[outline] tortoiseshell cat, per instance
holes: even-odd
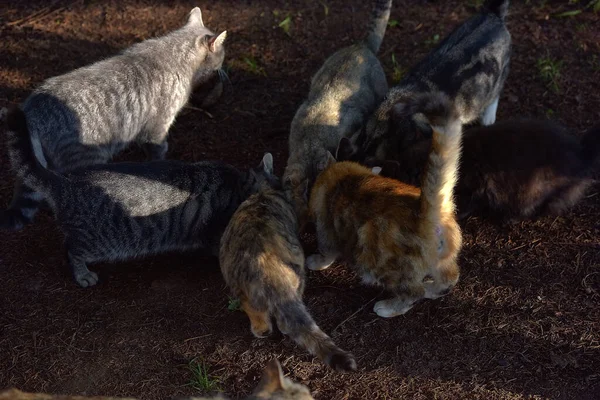
[[[250,319],[252,333],[260,338],[272,333],[271,319],[274,315],[280,330],[332,368],[339,370],[356,370],[356,363],[353,356],[337,347],[331,338],[321,330],[312,318],[302,300],[305,282],[304,253],[298,235],[299,228],[297,218],[288,196],[281,191],[280,185],[272,182],[263,182],[261,189],[242,203],[233,216],[221,240],[220,265],[225,280],[235,296],[241,299],[241,306]]]
[[[594,180],[592,176],[600,158],[600,125],[591,128],[579,139],[555,123],[541,120],[514,120],[498,122],[491,126],[470,128],[463,133],[462,150],[458,180],[455,190],[459,218],[464,218],[474,213],[483,215],[489,213],[508,222],[544,214],[560,214],[577,203]],[[418,185],[425,166],[431,141],[426,139],[416,142],[399,153],[397,160],[380,161],[370,158],[365,160],[365,165],[382,167],[381,175],[394,178],[407,183]],[[346,141],[341,141],[339,155],[343,159],[361,159],[359,155],[349,155],[351,145]]]
[[[222,75],[221,69],[225,53],[224,44],[226,32],[216,35],[204,25],[201,10],[197,7],[192,9],[184,26],[162,37],[145,40],[130,47],[120,54],[47,80],[40,85],[22,104],[38,160],[44,167],[61,172],[71,171],[84,166],[107,163],[116,154],[132,143],[140,143],[150,160],[164,159],[168,148],[167,137],[169,129],[179,111],[186,103],[194,87],[205,82],[217,72]],[[17,180],[12,201],[8,209],[0,213],[0,227],[15,230],[32,221],[43,197]]]
[[[293,195],[292,200],[302,226],[306,220],[308,204],[308,195],[316,177],[326,166],[328,150],[333,153],[341,137],[349,136],[361,129],[367,119],[383,99],[388,89],[386,78],[382,66],[375,55],[380,47],[388,22],[392,0],[375,0],[368,33],[364,40],[354,45],[341,49],[328,58],[312,79],[308,97],[298,109],[292,122],[289,140],[289,156],[283,178],[284,187],[291,188]]]
[[[97,274],[88,270],[87,263],[122,260],[169,251],[203,248],[218,252],[220,238],[234,212],[247,197],[256,192],[260,183],[272,177],[272,155],[266,152],[259,167],[244,173],[222,162],[207,162],[187,163],[176,160],[133,163],[124,162],[89,166],[64,174],[44,168],[35,156],[24,113],[15,108],[7,117],[10,156],[13,169],[26,184],[44,195],[65,237],[69,263],[76,281],[83,287],[95,285],[98,280]]]
[[[261,380],[258,385],[250,396],[243,398],[246,400],[314,400],[308,388],[302,384],[296,383],[285,377],[277,359],[273,359],[266,364]],[[28,393],[15,389],[12,389],[0,392],[0,400],[137,400],[133,398],[122,398],[95,396],[93,397],[52,395],[43,393]],[[223,394],[211,397],[180,397],[174,400],[229,400]]]
[[[433,141],[421,189],[392,179],[374,175],[370,169],[353,162],[336,162],[330,154],[330,166],[317,179],[310,196],[310,212],[315,222],[320,253],[307,257],[307,267],[313,270],[325,269],[338,257],[344,258],[357,269],[365,282],[382,285],[394,294],[394,298],[377,302],[373,310],[381,317],[392,317],[405,313],[421,298],[436,298],[447,294],[460,278],[457,258],[462,242],[461,232],[455,218],[453,194],[460,154],[461,126],[460,115],[446,96],[438,92],[417,96],[401,106],[406,116],[419,112],[425,115],[433,130]]]
[[[364,149],[366,153],[379,159],[394,158],[386,151],[396,148],[398,138],[390,128],[389,124],[394,105],[419,93],[437,91],[445,93],[454,103],[463,124],[479,119],[484,126],[494,124],[500,94],[508,74],[511,51],[511,38],[504,21],[508,8],[509,0],[487,0],[479,13],[463,23],[445,38],[426,58],[416,65],[398,85],[390,89],[385,100],[378,108],[368,122],[365,130],[353,138],[355,145]],[[404,131],[412,131],[419,128],[420,124],[415,118],[405,118],[401,125]]]

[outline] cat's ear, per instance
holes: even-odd
[[[327,153],[325,157],[321,159],[317,165],[317,170],[318,168],[319,173],[323,171],[336,162],[336,160],[331,153],[331,152],[327,151]]]
[[[227,35],[227,31],[223,31],[223,32],[216,36],[211,37],[208,42],[208,46],[210,51],[212,52],[216,52],[222,49],[225,40]]]
[[[202,27],[204,27],[204,24],[202,18],[202,13],[199,7],[194,7],[190,12],[188,16],[188,24],[197,24]]]
[[[255,395],[261,395],[261,397],[270,398],[268,395],[276,392],[280,390],[284,390],[286,385],[284,376],[280,365],[276,358],[268,362],[263,373],[262,378],[260,382],[255,391]]]
[[[273,157],[271,153],[265,153],[259,167],[263,169],[266,174],[271,175],[273,174]]]
[[[351,159],[355,152],[352,144],[349,138],[343,136],[340,140],[336,151],[335,158],[338,162],[351,160]]]

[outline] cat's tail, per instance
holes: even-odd
[[[584,133],[581,139],[581,155],[585,165],[586,173],[594,173],[594,170],[600,165],[600,124],[597,124]]]
[[[368,28],[368,33],[365,42],[368,48],[375,54],[377,53],[383,40],[386,30],[390,14],[392,4],[392,0],[376,0],[371,15],[370,22]]]
[[[38,159],[36,155],[28,127],[25,114],[21,109],[15,107],[9,111],[6,117],[7,134],[9,146],[9,154],[12,168],[19,177],[29,186],[37,191],[47,194],[50,190],[54,181],[61,176],[43,166]]]
[[[458,171],[461,148],[462,125],[460,120],[460,116],[454,105],[446,95],[440,92],[433,92],[415,96],[405,103],[400,103],[395,107],[406,116],[421,113],[425,116],[433,131],[433,138],[426,168],[422,178],[421,193],[421,205],[422,227],[429,231],[421,233],[428,235],[439,229],[441,222],[455,219],[455,206],[453,198],[453,192],[458,176]]]
[[[500,18],[504,20],[508,12],[509,4],[509,0],[487,0],[483,7],[483,12],[488,12],[496,15]]]
[[[356,362],[353,355],[337,347],[331,338],[321,330],[312,318],[301,300],[297,299],[288,301],[275,307],[274,312],[278,327],[283,333],[288,335],[299,345],[305,348],[312,354],[316,356],[333,369],[341,371],[352,371],[356,370]]]

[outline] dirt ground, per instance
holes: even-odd
[[[17,387],[23,390],[72,394],[133,396],[150,399],[203,393],[190,385],[189,362],[200,359],[220,388],[234,399],[249,393],[256,385],[265,362],[276,355],[291,378],[309,386],[316,399],[515,399],[535,397],[554,399],[600,399],[600,185],[594,185],[583,202],[567,214],[503,227],[475,217],[465,222],[461,280],[450,296],[418,305],[406,315],[386,321],[372,313],[373,303],[384,296],[379,290],[361,285],[355,275],[342,264],[321,272],[309,272],[305,299],[316,321],[343,348],[354,352],[360,369],[354,374],[334,373],[279,333],[268,339],[253,339],[244,313],[228,310],[229,298],[216,261],[197,252],[150,257],[133,262],[93,266],[102,279],[96,288],[78,288],[66,267],[61,235],[51,217],[43,212],[32,225],[17,233],[0,232],[0,388]],[[205,24],[215,31],[228,30],[226,63],[231,81],[219,103],[204,113],[195,100],[180,115],[171,130],[169,158],[186,160],[223,159],[242,169],[258,163],[265,150],[274,153],[277,173],[282,173],[287,154],[287,135],[294,112],[308,92],[309,80],[329,54],[363,36],[371,1],[345,0],[232,0],[213,2],[129,0],[125,1],[77,1],[9,0],[0,5],[0,108],[20,103],[40,81],[113,54],[135,42],[164,33],[181,25],[192,6],[202,6]],[[576,135],[600,120],[600,15],[587,10],[572,17],[557,17],[559,13],[580,9],[589,1],[535,1],[512,2],[508,24],[515,44],[511,70],[499,107],[498,119],[520,116],[551,117],[572,128]],[[379,54],[390,80],[424,56],[450,30],[474,12],[475,1],[394,0],[390,26]],[[3,140],[0,150],[0,206],[9,204],[13,182]],[[554,90],[539,73],[542,60],[559,72]],[[138,159],[142,151],[131,148],[119,159]],[[307,247],[314,246],[314,239],[307,237]],[[289,16],[289,24],[278,25]]]

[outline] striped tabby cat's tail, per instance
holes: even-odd
[[[8,114],[6,119],[8,142],[9,140],[9,152],[11,165],[16,174],[30,187],[38,191],[46,194],[50,191],[53,181],[60,179],[61,176],[49,170],[42,165],[36,156],[24,112],[18,108],[14,108]]]
[[[369,49],[375,54],[377,53],[382,42],[385,34],[391,10],[392,0],[376,0],[371,14],[371,19],[368,28],[369,31],[365,40],[366,43]]]
[[[277,324],[282,333],[289,335],[295,342],[306,349],[312,354],[316,356],[333,369],[343,371],[351,371],[356,370],[356,363],[352,355],[336,346],[332,339],[319,328],[310,315],[305,306],[300,300],[293,300],[276,306],[274,312]]]

